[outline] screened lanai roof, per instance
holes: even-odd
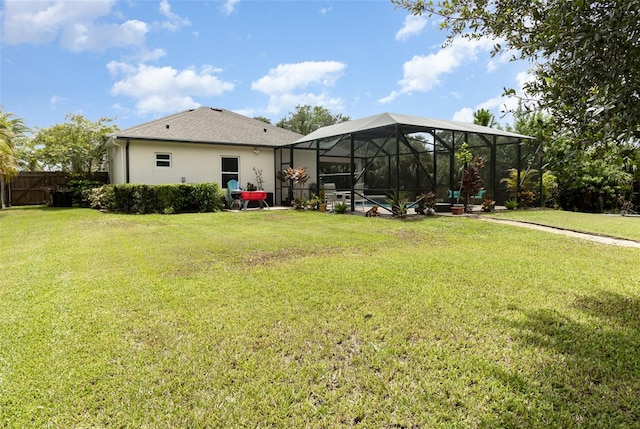
[[[373,139],[392,132],[399,126],[404,134],[439,131],[452,131],[524,139],[532,139],[532,137],[465,122],[441,120],[393,113],[380,114],[337,124],[321,128],[295,141],[293,145],[298,148],[311,147],[312,142],[329,139],[335,143],[345,136],[357,134],[358,140]]]

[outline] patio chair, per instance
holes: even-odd
[[[238,181],[233,179],[227,182],[227,192],[226,199],[229,209],[231,209],[237,204],[240,209],[242,207],[242,203],[241,190],[238,184]]]
[[[334,205],[337,198],[337,191],[335,183],[324,183],[324,191],[326,200],[328,205],[330,205],[332,209]]]
[[[358,202],[362,204],[363,211],[365,209],[366,199],[362,196],[364,196],[364,187],[365,189],[364,183],[356,183],[354,187],[354,202],[357,209]],[[350,191],[347,196],[350,200]]]

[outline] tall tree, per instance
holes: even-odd
[[[111,123],[114,119],[102,118],[96,121],[91,121],[85,118],[80,114],[67,114],[67,122],[54,125],[48,128],[39,130],[32,142],[34,149],[33,154],[40,162],[44,168],[67,172],[82,176],[86,176],[99,170],[104,159],[105,153],[105,135],[119,129],[117,125]]]
[[[614,143],[601,143],[578,149],[570,142],[571,131],[554,126],[552,117],[539,111],[528,111],[519,106],[514,113],[514,127],[507,126],[507,130],[536,137],[535,145],[542,145],[545,161],[545,175],[553,174],[558,183],[558,202],[563,208],[573,210],[599,211],[617,206],[618,198],[633,199],[633,190],[634,176],[640,167],[640,148],[629,141]],[[526,180],[528,175],[524,174],[520,180]]]
[[[487,109],[481,108],[474,112],[474,124],[480,125],[488,127],[493,127],[497,125],[497,122],[494,115]]]
[[[0,208],[5,208],[5,181],[10,179],[17,174],[18,168],[18,161],[16,155],[16,142],[26,134],[29,130],[25,125],[22,119],[11,113],[0,110]]]
[[[252,118],[256,120],[258,120],[264,122],[268,124],[271,124],[271,120],[268,118],[261,116],[256,116]]]
[[[589,145],[604,141],[626,142],[640,131],[640,86],[640,0],[605,0],[577,1],[555,0],[442,0],[438,1],[412,0],[391,0],[397,5],[415,14],[437,15],[441,20],[441,28],[448,30],[448,43],[458,37],[474,39],[494,38],[496,42],[493,53],[509,53],[516,59],[525,59],[534,63],[532,70],[535,79],[525,85],[526,92],[539,101],[539,109],[552,112],[555,120],[572,130],[572,141]],[[515,94],[514,90],[506,90],[510,94]]]
[[[296,132],[303,135],[306,135],[322,127],[332,125],[343,122],[349,121],[350,117],[341,114],[333,115],[330,110],[320,106],[296,105],[296,112],[291,112],[277,123],[276,126]]]

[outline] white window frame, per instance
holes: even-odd
[[[158,168],[171,168],[172,166],[172,153],[164,152],[156,152],[155,155],[155,167]],[[168,163],[168,165],[163,165],[164,163]]]

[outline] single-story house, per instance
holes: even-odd
[[[261,172],[263,189],[268,192],[272,203],[276,185],[276,172],[280,167],[276,166],[274,150],[302,138],[300,134],[223,109],[206,107],[201,107],[181,112],[109,134],[106,141],[109,177],[112,184],[136,183],[143,184],[163,184],[217,182],[224,189],[229,180],[237,180],[241,187],[245,188],[248,182],[258,185],[257,174]]]
[[[473,124],[389,113],[385,113],[321,128],[306,136],[222,109],[201,107],[172,115],[110,134],[107,143],[110,181],[114,184],[131,183],[156,184],[218,182],[223,189],[232,178],[245,188],[248,182],[258,185],[257,172],[261,172],[263,188],[269,195],[268,204],[285,205],[292,199],[291,187],[278,178],[287,167],[306,167],[309,179],[305,188],[305,197],[319,192],[321,184],[327,184],[350,197],[353,211],[356,197],[377,204],[387,196],[402,189],[410,193],[410,198],[418,198],[423,191],[435,191],[439,202],[453,202],[452,196],[460,181],[461,166],[454,155],[465,143],[475,155],[483,156],[487,161],[484,180],[487,196],[502,204],[509,196],[501,179],[515,170],[519,180],[531,167],[541,169],[541,150],[532,137]]]

